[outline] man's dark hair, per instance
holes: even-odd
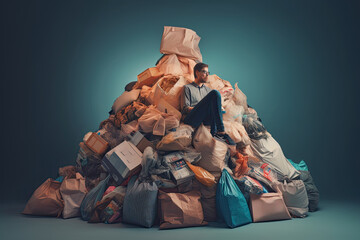
[[[209,66],[208,65],[204,63],[200,63],[202,62],[198,63],[194,66],[193,72],[194,70],[194,76],[196,79],[196,71],[200,71],[204,68]]]

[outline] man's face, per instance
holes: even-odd
[[[203,67],[205,68],[201,68],[203,69],[197,72],[197,74],[198,78],[200,83],[206,83],[208,79],[209,71],[208,72],[208,67]]]

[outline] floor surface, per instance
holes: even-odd
[[[0,240],[30,239],[65,240],[73,239],[96,240],[114,239],[169,240],[183,240],[198,239],[215,240],[242,239],[246,240],[257,239],[285,239],[294,240],[299,239],[303,240],[318,239],[338,239],[345,240],[360,239],[360,203],[352,202],[326,201],[322,200],[319,211],[309,214],[308,218],[260,223],[254,223],[239,227],[234,229],[230,229],[223,225],[215,223],[204,227],[197,227],[167,230],[159,230],[155,227],[148,229],[130,225],[120,224],[90,224],[83,221],[79,218],[67,219],[68,220],[46,217],[39,217],[25,216],[20,214],[25,204],[4,204],[0,205]]]

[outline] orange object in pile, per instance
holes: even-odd
[[[242,175],[243,175],[248,172],[249,168],[248,167],[248,156],[245,156],[238,152],[235,154],[236,160],[236,166],[233,172],[235,177],[238,178]]]

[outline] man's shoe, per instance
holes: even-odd
[[[229,145],[236,145],[236,144],[231,138],[228,134],[224,133],[226,134],[219,134],[217,133],[213,136],[216,138],[217,138],[222,141]]]

